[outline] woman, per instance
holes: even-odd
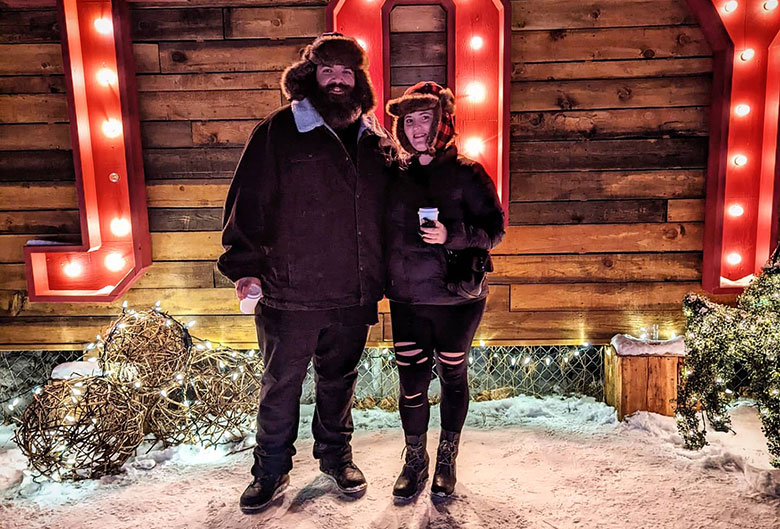
[[[415,496],[428,477],[429,457],[426,450],[426,435],[430,413],[427,393],[434,361],[441,384],[441,432],[432,487],[433,494],[445,496],[452,494],[456,482],[455,465],[460,435],[468,409],[469,396],[467,376],[468,352],[485,308],[486,284],[479,284],[468,293],[454,285],[448,263],[454,252],[481,250],[484,255],[501,241],[504,234],[504,215],[492,181],[480,164],[458,155],[454,142],[454,99],[451,91],[431,82],[422,82],[408,89],[402,97],[389,101],[386,111],[395,118],[393,132],[406,160],[390,189],[387,218],[388,276],[387,296],[390,302],[396,361],[400,379],[399,408],[405,435],[406,455],[404,467],[394,486],[393,495],[404,500]],[[418,212],[422,208],[434,208],[439,211]]]

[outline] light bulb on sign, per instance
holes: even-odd
[[[734,217],[738,217],[743,215],[744,213],[744,209],[741,205],[737,204],[732,204],[728,209],[728,214]]]
[[[117,82],[117,74],[112,70],[108,68],[102,68],[97,72],[96,77],[99,83],[104,86],[109,86]]]
[[[738,265],[742,260],[742,259],[741,255],[735,252],[736,253],[732,253],[727,256],[727,262],[731,265]]]
[[[69,262],[63,266],[63,270],[65,274],[69,277],[77,277],[81,275],[83,268],[80,263],[74,262]]]
[[[104,135],[110,138],[114,138],[120,136],[122,133],[122,124],[117,120],[112,118],[103,122],[102,129]]]
[[[750,112],[750,106],[746,104],[740,104],[735,107],[735,112],[738,116],[743,117],[749,114]]]
[[[465,141],[464,148],[467,155],[475,157],[481,154],[484,150],[484,143],[482,139],[475,137],[471,137]]]
[[[734,11],[738,8],[738,2],[735,0],[731,0],[727,2],[726,2],[723,8],[726,13],[730,13]]]
[[[733,163],[737,166],[745,166],[748,160],[746,156],[741,154],[740,155],[736,155],[733,159]]]
[[[475,50],[478,50],[482,48],[484,44],[484,41],[482,37],[478,36],[475,36],[471,38],[470,43],[471,48]]]
[[[743,51],[742,51],[740,55],[740,59],[743,61],[748,61],[752,59],[755,55],[755,51],[751,48],[748,48]]]
[[[361,39],[355,39],[363,50],[367,50],[367,45],[365,41]]]
[[[765,10],[770,11],[776,9],[778,6],[778,1],[776,0],[770,0],[765,2],[764,1],[763,7]]]
[[[481,102],[485,100],[486,95],[486,91],[485,86],[481,83],[477,82],[473,82],[468,84],[466,88],[466,94],[470,101],[475,102]]]
[[[104,263],[107,269],[113,272],[121,271],[125,266],[126,262],[122,255],[118,253],[112,253],[106,256]]]
[[[112,233],[117,236],[124,236],[130,233],[131,229],[131,223],[125,218],[115,218],[111,221],[110,228]]]
[[[108,35],[112,33],[113,29],[113,25],[111,20],[107,18],[98,18],[94,20],[94,26],[96,30],[100,33],[104,35]]]

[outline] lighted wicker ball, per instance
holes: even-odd
[[[139,311],[127,310],[111,324],[104,334],[104,342],[102,346],[101,361],[105,370],[109,371],[121,381],[133,385],[142,395],[146,394],[155,395],[178,376],[186,372],[191,339],[188,331],[181,323],[157,309]]]
[[[85,377],[56,381],[43,387],[26,408],[15,436],[15,441],[28,459],[31,466],[41,474],[56,480],[77,480],[94,478],[118,472],[122,465],[132,456],[144,437],[143,426],[145,406],[122,386],[104,377]]]
[[[262,362],[254,351],[243,353],[221,346],[215,348],[206,342],[196,344],[192,356],[192,368],[193,380],[190,387],[194,395],[194,404],[191,409],[193,424],[198,441],[206,446],[239,440],[253,429],[259,397]]]
[[[147,394],[146,400],[149,404],[145,422],[145,431],[151,434],[166,447],[182,444],[194,443],[196,439],[193,424],[193,408],[200,407],[200,403],[196,404],[190,380],[183,376],[179,381],[168,384],[159,390],[158,396],[154,398]]]

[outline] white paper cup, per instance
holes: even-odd
[[[421,226],[425,220],[429,220],[436,221],[438,220],[438,208],[419,208],[418,211],[419,222]]]

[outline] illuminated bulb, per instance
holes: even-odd
[[[130,233],[131,229],[131,224],[128,219],[122,218],[115,218],[111,221],[110,226],[111,232],[116,236],[124,236]]]
[[[736,155],[733,159],[733,163],[738,166],[744,166],[747,162],[748,161],[747,156],[739,154],[741,155]]]
[[[470,156],[475,157],[481,154],[484,150],[484,143],[481,139],[476,137],[471,138],[467,139],[464,145],[464,149],[467,155]]]
[[[472,49],[477,50],[481,49],[483,47],[484,43],[483,38],[479,36],[475,36],[471,38],[470,45]]]
[[[486,94],[486,90],[483,84],[477,82],[473,82],[466,86],[466,93],[468,98],[473,102],[481,102],[485,100]]]
[[[744,211],[743,207],[741,205],[737,204],[733,204],[728,208],[728,212],[730,216],[737,217],[743,215]]]
[[[755,51],[753,49],[749,48],[740,53],[740,59],[743,61],[747,61],[751,60],[754,56],[755,55]]]
[[[732,265],[736,265],[740,263],[742,259],[741,255],[737,253],[732,253],[727,256],[727,262]]]
[[[117,74],[112,70],[108,68],[103,68],[98,71],[96,76],[99,83],[104,86],[109,86],[117,82]]]
[[[105,121],[102,126],[102,130],[105,136],[112,138],[116,137],[122,134],[122,124],[117,120],[112,118]]]
[[[485,347],[486,343],[484,340],[481,340],[479,341],[480,347]]]
[[[750,106],[746,104],[740,104],[735,107],[735,112],[738,116],[743,117],[749,114],[750,110]]]
[[[64,273],[69,277],[76,277],[81,275],[83,269],[80,263],[74,262],[68,262],[63,268]]]
[[[724,8],[723,8],[725,12],[730,13],[736,10],[738,6],[738,2],[735,0],[731,0],[725,3]]]
[[[763,7],[765,10],[770,11],[776,9],[778,6],[778,1],[776,0],[770,0],[765,2],[764,1]]]
[[[113,30],[113,25],[111,20],[106,18],[99,18],[94,20],[94,25],[95,29],[100,33],[106,35],[111,34]]]
[[[367,45],[365,41],[361,39],[356,39],[361,48],[362,48],[365,50],[367,50]]]
[[[586,348],[590,346],[591,345],[587,342],[583,342],[583,347],[587,347]]]
[[[525,357],[524,360],[524,365],[527,365],[533,360],[529,357]]]
[[[105,266],[111,271],[116,272],[121,270],[125,265],[125,260],[120,253],[112,253],[107,255],[104,262]]]

